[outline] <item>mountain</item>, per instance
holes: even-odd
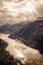
[[[22,28],[18,31],[14,33],[12,33],[9,37],[9,38],[16,39],[20,40],[21,41],[26,45],[28,46],[39,50],[42,55],[43,53],[43,20],[36,20],[38,21],[33,21],[35,22],[25,24],[23,28]]]
[[[24,24],[23,23],[13,24],[14,25],[10,24],[7,23],[3,25],[0,25],[0,33],[9,34],[13,33],[17,31],[22,28]]]
[[[20,30],[24,25],[23,23],[15,23],[17,24],[13,24],[11,27],[10,32],[13,33],[14,33]]]
[[[2,25],[0,27],[0,33],[9,33],[10,27],[11,29],[11,24],[7,24],[9,23]]]

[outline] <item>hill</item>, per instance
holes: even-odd
[[[9,34],[13,33],[17,31],[22,28],[24,24],[23,23],[13,24],[14,25],[10,24],[7,23],[3,25],[0,25],[0,33]]]
[[[9,37],[13,39],[17,39],[21,41],[26,45],[33,48],[38,49],[40,52],[41,53],[43,54],[43,20],[36,20],[38,21],[33,21],[35,22],[25,24],[23,28],[22,28],[18,31],[10,35]]]

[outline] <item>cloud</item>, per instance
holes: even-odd
[[[32,21],[35,20],[37,18],[42,16],[43,17],[43,0],[37,0],[36,2],[35,0],[25,0],[25,1],[23,0],[23,2],[19,2],[19,0],[15,0],[18,1],[19,3],[15,3],[15,2],[14,3],[11,3],[11,2],[7,2],[8,3],[4,2],[4,5],[2,0],[0,0],[0,22],[4,22],[5,23],[5,22],[10,22],[10,23],[14,22],[15,23],[14,21],[19,22],[21,21],[22,22],[22,21]],[[15,5],[12,5],[12,4],[15,4]],[[26,3],[25,1],[27,1]],[[30,2],[31,1],[31,2]],[[29,2],[30,2],[30,3]]]

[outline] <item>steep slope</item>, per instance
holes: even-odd
[[[18,31],[22,28],[23,28],[23,25],[25,24],[21,23],[15,23],[17,24],[13,24],[11,27],[10,32],[13,33],[17,32]]]
[[[43,20],[38,20],[40,21],[36,21],[28,24],[28,22],[25,26],[24,24],[24,27],[17,32],[13,34],[12,33],[9,37],[13,39],[18,39],[23,42],[25,42],[23,43],[30,47],[37,49],[40,51],[41,51],[42,55],[43,53]]]

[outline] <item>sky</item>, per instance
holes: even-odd
[[[12,23],[10,24],[15,23],[23,22],[24,20],[24,22],[29,21],[30,22],[35,20],[39,17],[42,17],[43,19],[43,0],[0,0],[0,24],[5,23]]]

